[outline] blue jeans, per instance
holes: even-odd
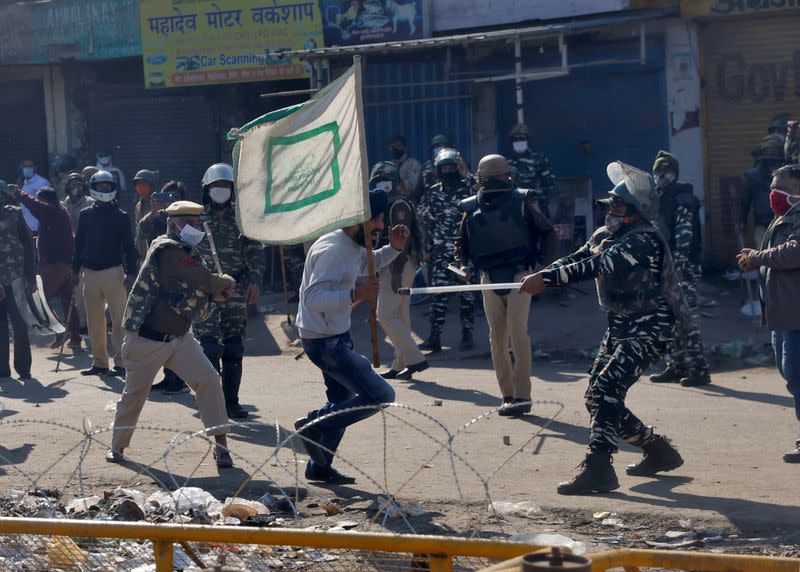
[[[795,404],[795,411],[797,419],[800,420],[800,330],[782,330],[772,332],[772,343],[778,370],[787,383],[787,388],[794,398]]]
[[[351,408],[393,402],[395,398],[395,391],[382,377],[375,373],[368,359],[354,351],[352,337],[348,332],[337,336],[318,339],[302,339],[302,346],[308,357],[322,372],[326,388],[327,403],[320,409],[309,412],[307,418],[311,420]],[[314,432],[321,436],[318,442],[324,449],[320,451],[309,451],[315,464],[323,466],[329,466],[344,434],[346,427],[374,415],[381,407],[375,407],[334,415],[312,425]]]

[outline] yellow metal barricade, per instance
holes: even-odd
[[[16,556],[29,551],[34,564],[66,570],[114,569],[100,563],[93,567],[100,546],[115,541],[152,541],[152,557],[159,572],[173,570],[173,549],[177,544],[199,566],[212,566],[220,563],[208,561],[204,549],[211,547],[228,550],[234,555],[243,545],[256,545],[264,547],[295,547],[320,550],[322,554],[339,553],[338,562],[322,557],[307,566],[303,570],[427,570],[438,572],[456,570],[480,570],[490,563],[509,559],[542,548],[521,543],[434,536],[349,532],[325,532],[295,529],[139,523],[57,519],[0,518],[0,570],[15,569],[2,566],[12,551]],[[363,554],[383,554],[383,559],[358,556]],[[453,566],[462,558],[468,565]],[[122,570],[126,569],[124,560],[115,569]]]
[[[630,549],[620,549],[584,555],[591,559],[592,572],[603,572],[614,569],[620,569],[626,572],[639,572],[644,568],[651,570],[655,569],[686,570],[701,572],[800,572],[800,559],[746,555]],[[487,568],[482,572],[510,572],[523,570],[521,557],[517,557],[512,560]]]

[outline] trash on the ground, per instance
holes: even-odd
[[[163,510],[171,510],[178,513],[183,513],[190,510],[203,511],[212,517],[221,517],[223,504],[209,493],[198,487],[181,487],[171,493],[160,491],[154,492],[147,500],[148,504]],[[202,515],[196,514],[195,516],[202,521]]]
[[[621,519],[617,518],[606,518],[601,521],[601,525],[606,526],[614,527],[622,529],[627,529],[628,527]]]
[[[341,513],[342,511],[336,504],[332,503],[328,503],[323,507],[325,511],[328,515],[336,515]]]
[[[258,500],[261,504],[272,510],[278,508],[280,503],[276,497],[269,492],[265,492]]]
[[[420,507],[410,506],[401,506],[395,499],[386,497],[381,495],[374,502],[371,508],[379,514],[383,513],[390,518],[413,517],[427,515],[428,511]]]
[[[242,521],[245,521],[254,516],[259,515],[269,515],[270,511],[265,505],[257,501],[252,501],[237,497],[228,497],[225,501],[222,510],[223,517],[234,517]]]
[[[511,445],[511,441],[510,436],[506,435],[504,435],[502,440],[504,445]]]
[[[599,511],[601,512],[596,512],[593,514],[593,518],[596,519],[604,519],[612,515],[612,513],[607,511]]]
[[[685,529],[686,529],[690,530],[694,528],[694,523],[695,523],[694,519],[690,518],[688,519],[681,519],[678,521],[680,526]]]
[[[361,523],[354,521],[341,521],[336,523],[336,527],[341,527],[341,528],[346,530],[358,527]]]
[[[135,489],[130,489],[119,487],[117,487],[112,494],[112,498],[117,499],[129,499],[139,505],[143,512],[147,510],[147,496],[143,493]]]
[[[136,502],[129,498],[124,498],[116,501],[111,509],[116,513],[115,520],[126,521],[140,521],[145,519],[145,512]]]
[[[67,513],[78,512],[88,512],[91,507],[97,506],[100,501],[100,497],[95,495],[92,496],[73,500],[68,503],[65,508]]]
[[[543,512],[540,507],[531,501],[512,502],[504,501],[494,501],[490,504],[489,509],[499,516],[514,515],[529,517],[539,515]]]
[[[437,399],[435,400],[434,401],[434,406],[442,406],[444,401]]]
[[[625,540],[625,535],[621,535],[607,536],[603,536],[595,538],[596,541],[601,542],[610,543],[614,543],[621,542]]]
[[[54,536],[47,542],[47,557],[53,569],[80,570],[85,568],[87,561],[87,555],[70,537],[60,536]]]
[[[27,494],[23,491],[15,489],[10,489],[8,493],[8,497],[10,501],[15,503],[23,500],[26,495]]]
[[[575,555],[583,555],[586,551],[586,546],[584,543],[559,534],[545,533],[524,533],[514,535],[510,537],[511,541],[528,543],[539,546],[554,546],[567,548]]]
[[[115,400],[111,400],[106,404],[105,409],[106,412],[116,412],[117,405],[117,401]]]

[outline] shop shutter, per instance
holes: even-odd
[[[744,180],[743,174],[753,166],[752,151],[767,134],[767,129],[773,117],[783,112],[799,118],[798,100],[800,96],[800,49],[796,48],[800,17],[783,15],[778,17],[751,18],[732,21],[709,21],[700,27],[703,59],[706,150],[706,178],[707,246],[704,258],[714,266],[732,266],[737,248],[735,226],[739,218],[739,199]]]
[[[215,112],[210,102],[202,96],[135,96],[127,97],[108,93],[94,95],[89,122],[91,151],[95,152],[104,147],[112,149],[114,161],[125,173],[129,190],[132,190],[132,179],[136,171],[144,168],[159,171],[161,183],[174,178],[185,183],[188,193],[187,199],[199,201],[201,192],[200,181],[207,167],[218,160],[222,143]]]
[[[0,147],[3,151],[0,155],[0,179],[15,183],[20,175],[20,163],[25,159],[33,159],[37,164],[39,174],[48,177],[48,152],[43,89],[40,81],[21,81],[21,82],[0,83]]]

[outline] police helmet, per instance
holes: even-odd
[[[201,185],[204,189],[214,182],[223,181],[234,183],[234,174],[232,166],[226,163],[217,163],[210,166],[206,171],[201,181]]]
[[[608,177],[615,186],[610,192],[611,197],[617,197],[626,204],[635,208],[642,217],[650,221],[655,221],[659,213],[659,198],[652,177],[648,173],[620,161],[614,161],[607,166]],[[602,204],[609,204],[610,200],[598,201]]]
[[[113,174],[107,171],[100,170],[91,177],[89,185],[90,191],[90,195],[95,199],[101,202],[111,202],[116,198],[117,188],[118,187],[116,179]],[[97,187],[102,184],[103,186],[102,190]],[[110,184],[110,188],[106,187]]]
[[[450,148],[447,148],[440,150],[434,160],[434,165],[437,169],[443,166],[451,164],[453,165],[457,165],[460,154],[456,149]]]
[[[509,134],[510,138],[515,139],[525,139],[529,138],[532,134],[530,128],[526,125],[522,123],[518,123],[511,129]]]

